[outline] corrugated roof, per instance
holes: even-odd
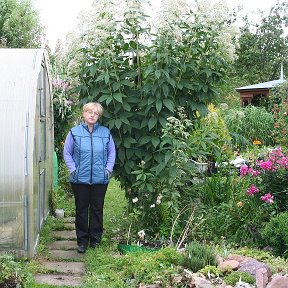
[[[279,80],[274,80],[266,82],[250,85],[237,88],[236,87],[236,91],[246,90],[257,89],[269,89],[274,87],[287,81],[288,80],[282,79],[277,79]]]

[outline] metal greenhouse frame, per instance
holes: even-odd
[[[2,49],[0,51],[0,129],[1,133],[0,142],[0,251],[12,251],[18,256],[33,257],[39,240],[40,229],[49,212],[49,194],[53,186],[53,153],[54,149],[53,118],[52,89],[49,71],[47,52],[43,49]]]

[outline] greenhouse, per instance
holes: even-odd
[[[53,187],[53,150],[54,152],[52,89],[48,65],[48,55],[44,49],[0,49],[0,61],[1,65],[0,74],[0,121],[1,125],[0,158],[0,251],[13,251],[16,255],[30,257],[34,256],[39,239],[40,229],[49,211],[49,192]]]

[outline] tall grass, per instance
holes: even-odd
[[[224,116],[224,121],[225,121],[231,135],[233,144],[240,148],[251,146],[254,140],[259,140],[265,145],[273,145],[273,138],[271,133],[273,129],[274,125],[274,121],[272,113],[269,112],[263,107],[248,106],[240,109],[231,109],[227,111]]]

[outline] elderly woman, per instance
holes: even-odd
[[[64,146],[64,159],[70,174],[70,182],[75,199],[76,213],[75,222],[78,250],[79,253],[85,253],[89,242],[91,248],[95,248],[101,241],[103,230],[103,214],[104,200],[111,173],[115,162],[115,145],[109,129],[97,123],[98,119],[103,115],[103,107],[98,103],[91,102],[83,105],[83,115],[84,123],[74,127],[70,130],[66,138]]]

